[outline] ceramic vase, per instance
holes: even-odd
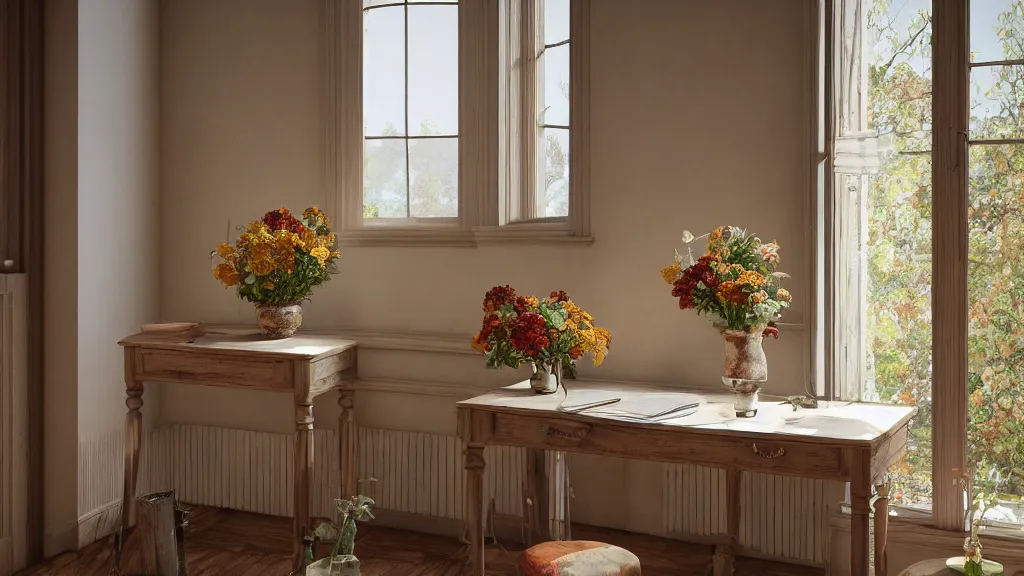
[[[734,391],[734,406],[737,417],[754,417],[758,409],[758,393],[767,379],[767,362],[762,345],[763,339],[762,331],[755,327],[750,330],[721,330],[725,345],[725,350],[722,380],[724,384]]]
[[[293,335],[302,323],[302,308],[298,303],[279,305],[260,305],[256,306],[258,323],[263,333],[271,339],[287,338]]]
[[[556,392],[561,381],[562,375],[562,370],[561,363],[556,361],[550,366],[540,365],[536,363],[533,364],[533,374],[530,380],[531,386],[535,393],[542,394],[551,394]]]

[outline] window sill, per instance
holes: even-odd
[[[456,229],[383,227],[362,229],[337,233],[338,245],[342,247],[460,247],[473,248],[481,246],[506,245],[548,245],[555,244],[588,245],[593,244],[593,237],[576,236],[571,230],[520,225],[504,227],[478,227],[470,231]]]
[[[404,228],[385,228],[381,227],[342,232],[337,235],[338,245],[342,247],[476,247],[472,233],[458,229]]]
[[[520,244],[531,245],[559,243],[570,244],[591,245],[594,240],[592,236],[578,236],[573,231],[562,227],[555,227],[544,224],[530,224],[525,223],[505,226],[473,227],[473,235],[477,243],[481,245],[496,244]]]

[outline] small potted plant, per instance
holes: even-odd
[[[322,522],[311,535],[312,540],[330,541],[334,542],[330,556],[308,566],[306,572],[307,576],[359,576],[360,570],[359,561],[354,554],[354,546],[357,527],[356,521],[366,521],[374,518],[370,508],[375,504],[371,498],[362,495],[346,499],[336,499],[337,523]]]
[[[236,287],[237,296],[256,305],[258,322],[263,332],[271,338],[286,338],[294,334],[302,320],[301,302],[308,299],[315,287],[326,282],[336,270],[336,260],[339,254],[335,249],[336,237],[330,230],[328,219],[316,206],[306,209],[298,219],[285,207],[266,213],[262,219],[251,222],[233,245],[225,243],[220,244],[214,253],[224,261],[215,267],[212,275],[226,287]]]
[[[532,364],[531,386],[536,393],[547,394],[556,392],[561,380],[563,370],[572,377],[576,375],[575,361],[585,354],[593,354],[594,365],[600,365],[608,354],[611,338],[607,330],[595,326],[593,317],[573,302],[564,291],[552,292],[548,298],[540,299],[534,296],[517,296],[514,289],[507,285],[495,287],[486,293],[483,304],[484,317],[481,329],[473,338],[472,347],[486,355],[487,368],[516,367],[528,362]]]
[[[781,310],[789,306],[792,298],[789,292],[781,286],[781,280],[789,276],[776,270],[779,260],[779,246],[776,242],[763,243],[758,237],[734,226],[720,226],[707,235],[707,246],[704,254],[695,259],[689,246],[684,255],[676,251],[675,262],[661,270],[662,279],[673,286],[672,295],[677,298],[680,310],[692,309],[711,320],[725,341],[725,359],[722,379],[734,392],[735,413],[740,417],[756,416],[758,392],[767,379],[767,362],[762,346],[763,336],[779,337],[775,322],[780,316]],[[681,240],[688,245],[698,239],[687,231]]]

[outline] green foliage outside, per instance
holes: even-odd
[[[931,71],[912,64],[931,54],[930,11],[922,10],[897,27],[893,0],[874,0],[868,27],[879,39],[869,71],[871,129],[891,139],[892,150],[886,153],[879,173],[871,177],[866,200],[868,240],[864,246],[868,278],[868,325],[869,373],[873,371],[873,388],[880,401],[919,405],[920,411],[911,431],[910,451],[894,487],[896,504],[929,504],[931,499],[931,359],[932,235],[946,232],[932,229],[931,134]],[[975,471],[974,486],[976,495],[988,500],[1019,501],[1024,493],[1024,213],[1024,145],[973,145],[969,152],[969,411],[969,461]],[[1024,73],[1019,66],[974,69],[976,81],[971,90],[971,139],[994,139],[1023,136]],[[998,37],[1006,58],[1020,58],[1024,51],[1024,10],[1019,0],[998,16],[998,29],[986,32]],[[956,472],[951,470],[948,479],[935,478],[933,482],[952,481]],[[840,181],[840,194],[846,187],[846,181]]]

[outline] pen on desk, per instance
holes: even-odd
[[[558,410],[570,413],[577,413],[586,410],[616,403],[620,401],[620,398],[613,398],[607,400],[599,401],[588,404],[584,404],[567,407],[559,407]]]

